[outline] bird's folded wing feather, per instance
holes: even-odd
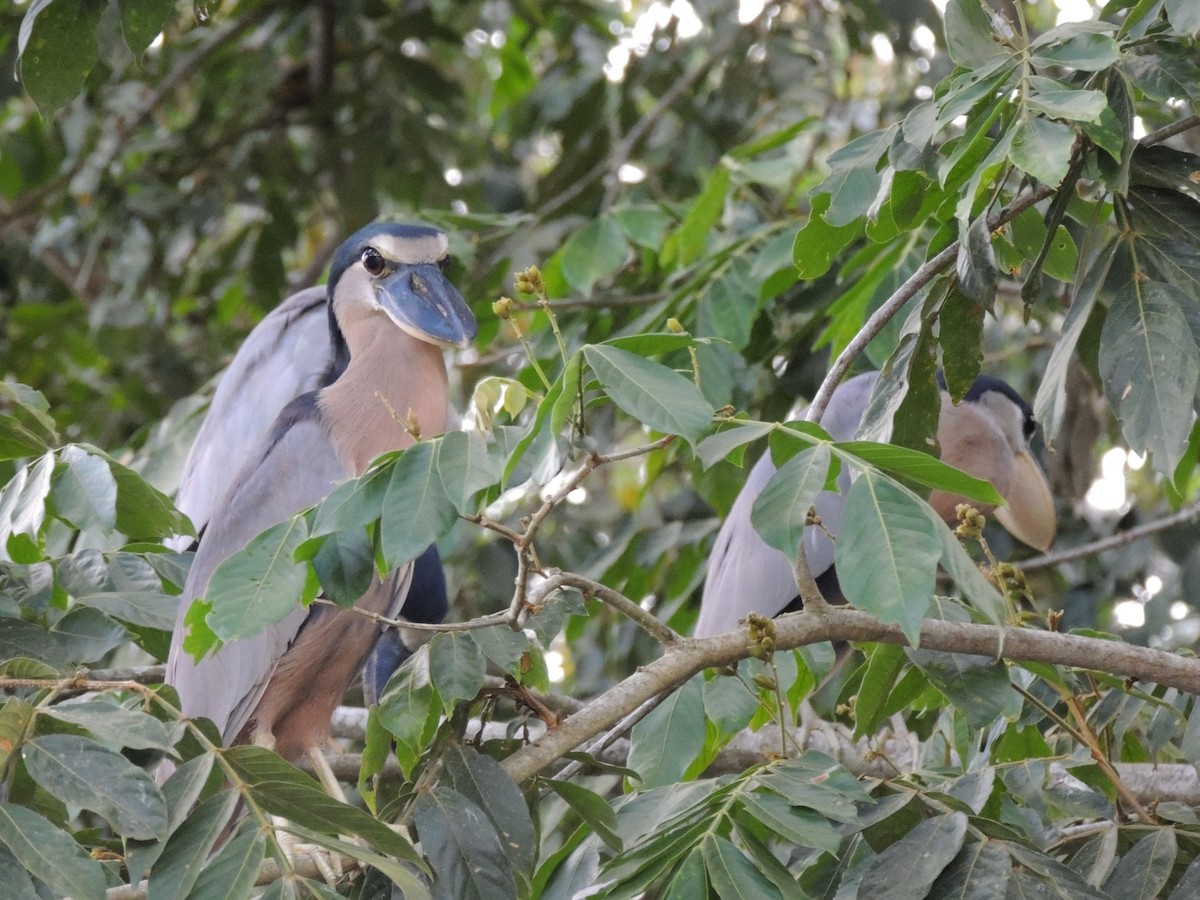
[[[264,629],[256,636],[226,643],[217,653],[196,661],[182,650],[184,616],[193,599],[204,596],[209,580],[218,565],[259,533],[323,499],[337,482],[349,474],[338,460],[329,439],[316,414],[315,395],[310,393],[296,399],[283,410],[266,438],[258,445],[218,504],[195,557],[183,592],[167,668],[167,681],[177,687],[185,715],[210,717],[228,741],[240,732],[266,686],[276,661],[295,637],[309,611],[299,607],[281,621]]]
[[[332,360],[325,287],[312,287],[292,295],[254,327],[222,377],[188,457],[175,505],[191,519],[198,533],[207,526],[217,504],[239,472],[240,461],[248,459],[285,406],[299,396],[317,389]],[[186,549],[193,541],[189,537],[175,540],[176,549]]]

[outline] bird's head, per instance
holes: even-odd
[[[974,476],[991,482],[1007,503],[991,512],[1010,534],[1032,547],[1046,551],[1053,542],[1056,531],[1054,503],[1045,478],[1028,445],[1036,428],[1029,404],[1009,385],[996,377],[980,376],[959,405],[954,405],[943,389],[938,431],[942,460]],[[929,501],[946,519],[952,520],[954,507],[964,498],[935,491]]]
[[[328,286],[329,307],[333,323],[342,331],[350,322],[382,313],[393,323],[417,339],[437,345],[465,347],[475,338],[477,327],[476,320],[459,293],[443,272],[450,259],[448,240],[445,234],[432,227],[391,223],[376,223],[357,231],[337,249],[331,265]]]

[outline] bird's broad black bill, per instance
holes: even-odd
[[[465,347],[476,337],[477,324],[474,316],[457,290],[435,264],[423,263],[415,265],[402,265],[377,283],[376,292],[380,305],[398,325],[421,339],[444,345]]]

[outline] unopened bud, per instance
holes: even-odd
[[[685,333],[685,330],[681,322],[676,318],[672,317],[667,320],[666,325],[668,331],[677,334]]]
[[[504,296],[492,304],[492,309],[495,315],[501,319],[508,320],[511,316],[514,302],[511,298]]]

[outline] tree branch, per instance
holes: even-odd
[[[927,649],[1096,669],[1099,662],[1108,674],[1157,683],[1200,696],[1200,660],[1112,641],[1026,629],[1002,629],[996,626],[926,619],[921,628],[920,647]],[[555,760],[609,728],[650,698],[673,689],[704,668],[730,665],[749,655],[746,631],[742,629],[706,639],[684,639],[667,647],[660,658],[645,666],[564,721],[559,726],[501,763],[518,783],[536,775]],[[803,611],[776,619],[776,648],[783,650],[828,640],[877,642],[906,646],[910,645],[898,626],[884,624],[862,611],[832,607],[819,617]]]
[[[1019,563],[1018,567],[1025,571],[1030,571],[1052,567],[1126,545],[1161,532],[1177,525],[1188,523],[1200,516],[1200,498],[1186,505],[1175,513],[1165,517],[1109,536],[1092,542],[1035,557]]]

